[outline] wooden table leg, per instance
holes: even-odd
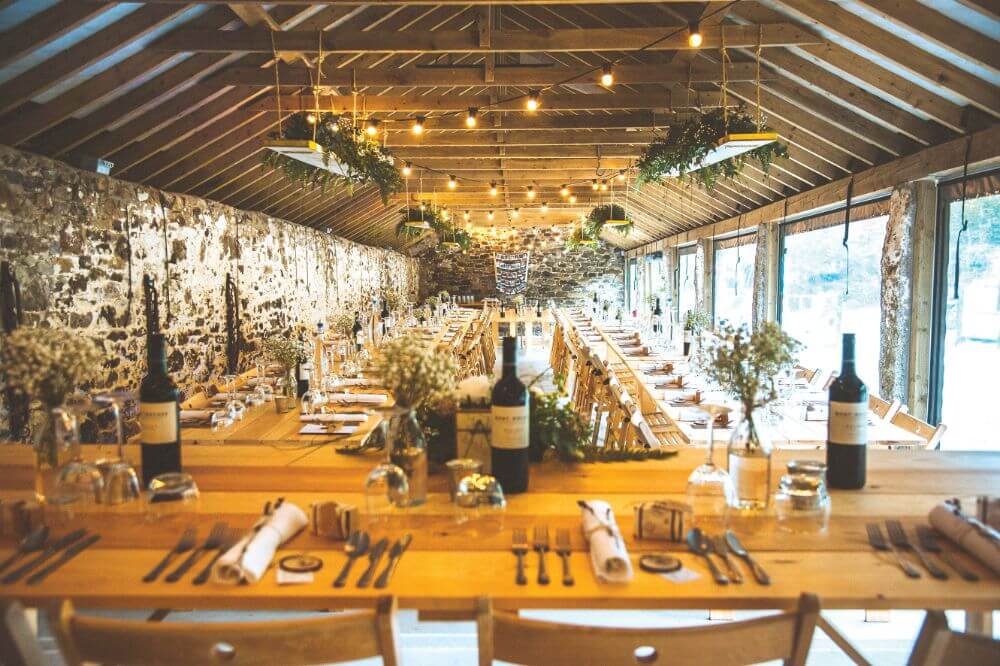
[[[965,631],[968,633],[988,636],[992,636],[993,632],[993,615],[992,611],[979,611],[965,610]]]

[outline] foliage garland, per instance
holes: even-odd
[[[329,113],[319,114],[314,138],[314,128],[306,119],[307,114],[300,112],[287,116],[283,121],[281,134],[273,133],[270,138],[289,140],[313,140],[322,148],[325,167],[335,162],[342,166],[347,175],[336,174],[326,169],[321,169],[273,151],[266,151],[263,160],[266,165],[282,171],[290,179],[312,187],[324,189],[329,185],[343,184],[353,194],[354,185],[375,185],[379,190],[384,205],[388,205],[389,197],[403,188],[402,178],[390,152],[375,142],[370,140],[346,118]]]
[[[581,227],[575,227],[570,235],[565,241],[565,248],[569,251],[575,251],[586,245],[591,246],[596,244],[596,239],[592,237]]]
[[[669,125],[666,136],[655,140],[645,149],[637,164],[639,183],[660,181],[666,174],[676,171],[680,179],[690,178],[698,181],[707,189],[712,189],[720,176],[731,179],[739,174],[748,160],[755,159],[760,163],[762,171],[767,174],[773,161],[780,157],[788,157],[787,145],[780,142],[773,142],[716,163],[702,166],[701,162],[711,151],[722,136],[732,133],[751,133],[772,131],[764,124],[758,128],[755,118],[747,113],[743,105],[728,114],[728,121],[721,107],[683,122]]]
[[[418,238],[429,229],[435,232],[439,239],[439,245],[445,242],[456,242],[462,250],[467,250],[471,245],[471,238],[470,234],[445,220],[442,211],[432,206],[425,206],[424,211],[417,208],[408,207],[402,212],[400,220],[396,228],[397,237],[411,239]],[[427,222],[428,228],[412,227],[409,222]]]
[[[621,226],[617,226],[611,227],[617,232],[623,235],[628,235],[631,231],[633,227],[633,223],[622,206],[617,204],[602,204],[594,207],[590,212],[584,227],[586,234],[591,238],[597,238],[608,220],[627,220],[629,224]]]

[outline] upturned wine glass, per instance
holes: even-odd
[[[59,471],[54,492],[49,501],[66,518],[72,517],[74,509],[89,505],[100,503],[104,492],[104,478],[96,464],[83,460],[79,432],[79,417],[90,409],[91,401],[85,396],[75,396],[70,407],[56,410],[56,436],[59,440],[68,442],[73,456]]]
[[[113,506],[132,503],[141,497],[141,487],[135,468],[125,455],[125,440],[121,412],[122,405],[127,395],[119,393],[103,393],[93,397],[94,404],[102,407],[111,414],[114,421],[116,444],[116,457],[102,462],[98,464],[104,479],[103,503]]]
[[[735,491],[732,480],[727,472],[714,463],[714,425],[716,417],[721,414],[727,414],[732,410],[725,405],[711,404],[702,404],[697,407],[707,415],[707,450],[706,461],[695,469],[689,476],[686,489],[687,499],[693,510],[695,524],[700,525],[724,520],[728,507],[735,495]]]
[[[225,407],[233,416],[234,420],[242,420],[246,411],[246,406],[240,399],[237,390],[236,382],[237,378],[237,374],[224,374],[221,378],[228,390],[226,394],[227,399]]]

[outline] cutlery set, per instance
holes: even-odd
[[[184,530],[177,542],[151,570],[141,579],[147,583],[154,582],[181,555],[188,554],[177,567],[164,577],[164,581],[171,583],[178,582],[208,554],[212,554],[208,561],[191,582],[196,585],[204,585],[211,575],[212,568],[218,559],[239,541],[241,534],[240,530],[230,527],[224,522],[217,522],[212,526],[207,537],[199,544],[196,529],[192,527]]]
[[[921,571],[902,553],[911,553],[931,577],[941,580],[946,580],[950,577],[946,570],[936,563],[929,553],[933,553],[940,561],[952,569],[964,580],[972,582],[978,581],[979,577],[942,549],[938,541],[937,535],[929,526],[919,525],[915,530],[917,541],[911,541],[900,521],[896,520],[885,521],[888,540],[878,523],[869,523],[865,526],[869,543],[875,551],[891,553],[896,563],[909,578],[917,579],[922,577]]]
[[[358,588],[366,588],[372,585],[373,578],[375,588],[380,589],[387,587],[400,559],[408,548],[412,540],[412,534],[406,534],[399,539],[390,547],[388,538],[383,538],[372,545],[370,536],[367,532],[353,531],[345,542],[344,551],[347,559],[340,573],[333,582],[333,587],[341,588],[346,586],[354,561],[368,554],[369,564],[356,583]],[[380,561],[388,550],[388,561],[380,574],[375,577]]]
[[[737,563],[735,558],[743,559],[757,583],[768,586],[771,582],[771,578],[763,568],[749,553],[732,530],[727,530],[725,534],[713,537],[708,536],[704,531],[697,527],[689,530],[686,536],[686,542],[691,552],[704,558],[716,583],[721,585],[734,584],[741,584],[745,581],[743,574]],[[723,572],[712,557],[713,553],[725,564],[726,573]]]
[[[551,580],[546,567],[546,554],[550,549],[550,539],[548,526],[534,527],[530,549],[537,553],[538,559],[537,575],[536,582],[540,585],[548,585]],[[512,540],[511,551],[516,556],[517,567],[515,581],[517,585],[526,585],[528,581],[525,571],[525,558],[529,550],[529,543],[526,528],[514,528],[512,532]],[[556,530],[555,543],[555,552],[560,558],[562,565],[562,584],[567,587],[575,584],[570,567],[570,537],[568,529],[561,528]]]
[[[14,553],[0,563],[0,571],[3,575],[0,581],[4,584],[11,584],[19,581],[27,575],[25,582],[30,585],[38,584],[54,571],[61,567],[98,541],[102,537],[95,533],[88,534],[87,529],[78,529],[53,540],[49,539],[49,529],[44,526],[39,526],[26,535],[18,545]],[[19,563],[19,567],[9,569],[14,565]],[[28,557],[27,562],[20,562]]]

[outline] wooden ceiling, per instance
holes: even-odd
[[[755,53],[760,42],[759,105],[790,151],[766,176],[752,163],[739,178],[708,191],[672,180],[631,189],[628,204],[637,226],[628,238],[609,233],[606,239],[626,248],[721,220],[996,123],[1000,113],[1000,9],[996,0],[782,0],[723,2],[513,1],[329,2],[222,0],[194,3],[172,0],[123,3],[112,0],[0,0],[0,141],[77,164],[98,156],[114,163],[114,176],[255,210],[371,244],[399,246],[394,231],[403,197],[385,207],[373,189],[310,191],[261,165],[261,157],[278,118],[275,73],[280,81],[280,107],[285,111],[310,107],[322,33],[323,63],[321,108],[353,109],[356,104],[380,119],[390,151],[417,166],[409,188],[480,217],[488,210],[521,209],[521,221],[565,222],[594,204],[590,180],[629,167],[665,123],[720,104],[722,39],[729,57],[727,95],[753,110],[758,99]],[[543,89],[541,110],[526,114],[522,98],[533,89]],[[697,20],[705,38],[701,49],[687,47],[687,26]],[[608,90],[597,84],[601,65],[614,62],[615,84]],[[415,114],[427,115],[425,134],[413,137],[408,125]],[[466,129],[463,116],[470,106],[482,109],[477,129]],[[561,184],[571,183],[579,201],[570,206],[557,193]],[[447,173],[459,177],[457,191],[447,190]],[[487,194],[490,180],[501,188],[496,199]],[[528,184],[538,193],[532,201],[525,196]]]

